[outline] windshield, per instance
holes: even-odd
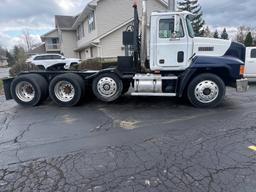
[[[189,35],[191,38],[194,38],[195,36],[193,28],[192,23],[189,17],[190,16],[187,16],[186,21]]]

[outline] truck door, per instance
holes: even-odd
[[[188,39],[185,34],[184,26],[185,26],[182,20],[179,16],[175,15],[170,16],[166,15],[159,18],[157,22],[158,22],[157,45],[157,49],[156,58],[157,56],[156,64],[160,67],[164,69],[164,68],[173,69],[179,69],[186,68],[188,61]]]
[[[246,48],[246,55],[245,68],[245,72],[246,76],[253,77],[255,77],[256,79],[256,47],[250,47]]]

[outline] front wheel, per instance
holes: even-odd
[[[96,97],[100,100],[106,102],[110,102],[114,101],[120,97],[122,93],[123,89],[123,84],[120,78],[116,75],[112,73],[106,73],[98,76],[93,80],[93,92]]]
[[[187,93],[188,98],[191,104],[196,107],[202,108],[206,108],[215,107],[221,103],[225,97],[226,89],[225,85],[223,81],[219,76],[212,74],[201,74],[194,78],[188,86]]]

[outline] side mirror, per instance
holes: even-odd
[[[175,40],[179,40],[181,36],[179,32],[175,31],[171,34],[171,36],[170,41]]]
[[[67,58],[63,57],[60,59],[64,60]]]

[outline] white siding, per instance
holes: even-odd
[[[121,24],[130,19],[133,17],[132,2],[131,0],[103,0],[98,2],[98,5],[95,12],[96,20],[96,26],[98,30],[98,34],[99,36],[107,32]]]
[[[85,19],[83,23],[84,29],[84,37],[77,41],[77,47],[79,48],[84,46],[88,44],[89,42],[97,37],[97,25],[96,27],[97,23],[95,26],[95,30],[94,30],[91,32],[89,32],[88,25],[88,19]]]
[[[78,55],[78,59],[79,57],[79,53],[81,58],[80,59],[84,60],[94,58],[100,57],[101,56],[97,54],[99,54],[98,49],[97,47],[89,47],[85,49],[83,49],[80,51],[79,51],[77,55]]]
[[[83,50],[82,50],[78,52],[77,53],[78,58],[80,58],[82,60],[86,60],[86,53],[84,48]]]
[[[73,31],[62,31],[62,36],[61,51],[64,55],[65,57],[69,57],[73,58],[77,57],[77,56],[74,51],[76,48],[77,47],[76,42],[76,33]]]
[[[52,32],[46,35],[45,37],[50,38],[55,38],[59,37],[57,29]]]
[[[98,32],[98,36],[99,36],[107,32],[134,17],[134,12],[132,6],[132,1],[130,0],[103,0],[99,2],[95,12],[96,20],[96,27]],[[165,6],[157,0],[148,0],[147,6],[148,14],[148,22],[152,11],[158,11],[165,10],[168,8]],[[141,4],[141,0],[140,3],[138,7],[139,14],[141,17],[141,11],[142,9]]]
[[[91,48],[93,58],[101,57],[100,56],[101,52],[100,54],[100,48],[96,47],[92,47],[92,50]]]
[[[114,32],[102,39],[100,44],[102,49],[102,57],[112,57],[123,56],[124,54],[124,47],[122,43],[122,32],[126,30],[126,26]]]

